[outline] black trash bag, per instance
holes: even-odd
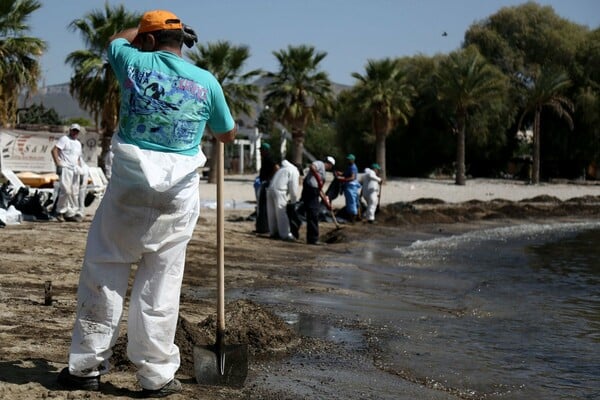
[[[333,180],[327,189],[325,193],[328,198],[329,198],[330,202],[332,202],[343,193],[343,186],[340,180],[336,178],[335,176]]]
[[[336,217],[339,223],[347,223],[352,221],[353,217],[353,216],[348,213],[346,207],[342,207],[336,214]]]
[[[7,209],[8,209],[12,197],[11,190],[10,191],[8,182],[5,182],[0,188],[0,208]]]
[[[92,204],[96,197],[96,194],[92,192],[87,192],[87,193],[84,200],[84,205],[85,207],[89,207]]]
[[[9,203],[9,207],[10,205],[14,206],[17,210],[21,211],[20,206],[21,208],[24,202],[25,202],[25,198],[29,195],[29,189],[26,187],[20,187],[17,191],[11,198]]]
[[[46,206],[46,198],[41,192],[37,191],[32,195],[29,194],[29,189],[22,187],[13,198],[12,205],[24,215],[32,216],[37,220],[49,220],[50,218]]]
[[[320,203],[319,212],[319,221],[322,222],[333,222],[332,211],[322,202]]]

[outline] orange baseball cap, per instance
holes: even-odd
[[[179,30],[184,29],[180,19],[174,14],[168,11],[162,10],[152,10],[143,14],[140,21],[138,29],[138,33],[143,33],[164,30]]]

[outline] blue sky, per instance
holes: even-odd
[[[275,72],[279,66],[272,52],[284,49],[289,45],[308,44],[328,54],[321,65],[332,81],[343,84],[353,84],[352,72],[363,73],[368,60],[422,54],[430,56],[439,53],[447,53],[460,48],[466,31],[472,24],[483,20],[503,7],[522,4],[526,1],[512,0],[256,0],[221,0],[217,1],[173,0],[107,0],[110,5],[123,4],[128,10],[141,12],[158,8],[170,10],[195,29],[201,42],[230,41],[233,45],[249,45],[251,54],[246,70],[258,68]],[[68,82],[73,70],[63,62],[69,53],[83,47],[81,36],[66,29],[70,22],[94,9],[103,9],[106,0],[41,0],[42,8],[32,14],[30,21],[31,34],[46,41],[49,48],[41,60],[45,84],[50,85]],[[571,21],[594,29],[600,26],[600,0],[537,0],[538,4],[552,6],[557,14]]]

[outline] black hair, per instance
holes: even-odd
[[[184,34],[183,30],[179,29],[171,29],[167,30],[162,30],[151,32],[154,36],[158,45],[176,45],[180,47],[182,46],[184,38]]]

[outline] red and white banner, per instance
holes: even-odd
[[[1,167],[9,169],[16,172],[24,172],[47,173],[56,171],[51,153],[56,141],[66,133],[39,131],[32,131],[0,130]],[[97,167],[97,158],[101,151],[100,147],[99,135],[94,132],[82,132],[77,139],[82,142],[83,160],[91,167]]]

